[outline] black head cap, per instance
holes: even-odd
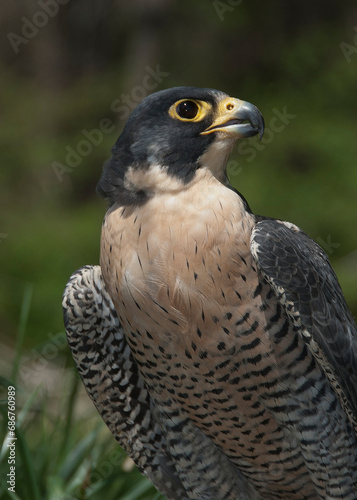
[[[131,193],[124,187],[125,175],[129,167],[141,169],[146,169],[153,165],[161,165],[167,169],[167,173],[180,178],[184,184],[191,180],[199,166],[198,160],[214,139],[214,134],[200,135],[212,122],[213,111],[216,104],[225,94],[216,90],[191,87],[177,87],[157,92],[148,96],[138,105],[129,118],[122,133],[113,147],[111,160],[105,165],[103,173],[97,188],[97,192],[111,203],[119,199],[125,198],[129,203],[137,203],[145,199],[143,191]],[[172,105],[181,99],[206,102],[210,104],[209,110],[201,120],[193,122],[181,121],[172,117],[169,112]]]
[[[251,104],[229,96],[222,92],[213,89],[189,87],[177,87],[155,93],[145,98],[132,113],[112,151],[112,157],[105,167],[97,189],[99,194],[107,199],[111,203],[118,201],[122,203],[136,204],[144,201],[158,189],[160,183],[155,175],[146,175],[150,173],[160,174],[164,172],[167,180],[165,187],[171,190],[173,185],[184,186],[193,179],[198,168],[205,166],[215,175],[219,177],[225,170],[226,161],[236,139],[240,137],[249,137],[258,133],[262,135],[264,128],[264,121],[258,109]],[[218,154],[211,146],[216,140],[220,141]]]

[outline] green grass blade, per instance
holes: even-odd
[[[63,432],[63,439],[59,453],[59,459],[61,460],[64,454],[66,453],[74,422],[73,421],[74,412],[76,400],[77,400],[78,390],[80,386],[80,380],[78,376],[74,373],[73,377],[73,381],[72,390],[71,390],[66,413],[65,426]]]
[[[17,494],[7,490],[6,491],[0,490],[0,496],[1,500],[8,500],[6,499],[13,500],[23,500]]]
[[[97,436],[98,432],[97,428],[96,428],[82,439],[68,455],[66,459],[62,465],[58,473],[63,479],[67,483],[76,473],[77,475],[79,469],[93,447],[95,443]]]
[[[33,465],[33,461],[25,438],[20,428],[16,428],[16,435],[17,439],[16,444],[19,451],[19,454],[22,459],[22,466],[27,488],[28,494],[28,498],[31,500],[41,500],[40,492],[38,486],[38,481],[36,476],[36,472]]]
[[[134,487],[132,487],[130,491],[126,494],[121,497],[121,500],[138,500],[139,497],[146,492],[152,488],[152,484],[146,479],[144,478]]]
[[[18,330],[18,334],[15,357],[13,365],[12,376],[11,378],[14,384],[16,384],[17,377],[22,351],[26,329],[30,308],[33,292],[33,288],[34,288],[32,284],[27,284],[25,288],[21,309]]]

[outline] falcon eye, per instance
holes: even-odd
[[[178,104],[176,108],[176,111],[179,117],[190,120],[195,118],[197,116],[198,110],[199,109],[197,103],[193,101],[189,100],[185,101],[183,101]]]
[[[201,100],[189,99],[181,99],[172,104],[169,110],[169,115],[173,118],[180,121],[189,122],[198,122],[205,118],[212,110],[212,105],[206,101]]]

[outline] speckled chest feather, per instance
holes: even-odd
[[[232,318],[239,319],[245,313],[255,289],[259,283],[249,248],[251,231],[254,224],[253,216],[247,213],[239,196],[216,180],[213,176],[202,173],[201,178],[187,188],[175,193],[165,193],[157,194],[141,207],[128,207],[114,206],[108,213],[104,222],[102,234],[101,263],[105,280],[111,293],[128,337],[138,338],[137,343],[145,342],[146,330],[152,335],[152,348],[159,345],[163,356],[192,349],[192,343],[196,345],[196,352],[216,350],[218,342],[224,340],[232,329]],[[151,353],[147,351],[145,358],[150,358]]]
[[[279,403],[288,404],[290,398],[284,399],[290,385],[287,355],[292,340],[284,336],[291,327],[271,289],[263,281],[257,270],[250,251],[250,238],[255,217],[246,211],[242,200],[236,193],[219,182],[209,173],[202,171],[188,187],[177,192],[157,193],[143,205],[138,207],[113,206],[107,213],[102,230],[101,269],[131,349],[153,399],[170,421],[179,414],[181,419],[187,417],[219,446],[232,461],[257,483],[272,481],[272,485],[282,483],[292,492],[298,486],[303,488],[305,467],[302,457],[296,454],[296,441],[279,426],[279,418],[269,410]],[[312,356],[306,355],[298,369],[299,373],[306,371]],[[279,464],[290,463],[291,472],[282,469]],[[293,338],[294,348],[301,348],[297,335]],[[281,411],[281,419],[292,418],[285,411]],[[316,379],[321,375],[317,369]]]

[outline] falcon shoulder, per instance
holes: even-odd
[[[263,275],[275,292],[295,326],[299,327],[300,334],[325,373],[338,396],[342,405],[357,433],[357,330],[356,325],[346,303],[337,278],[323,249],[306,234],[291,223],[261,217],[257,217],[257,223],[252,233],[251,246],[253,257]]]

